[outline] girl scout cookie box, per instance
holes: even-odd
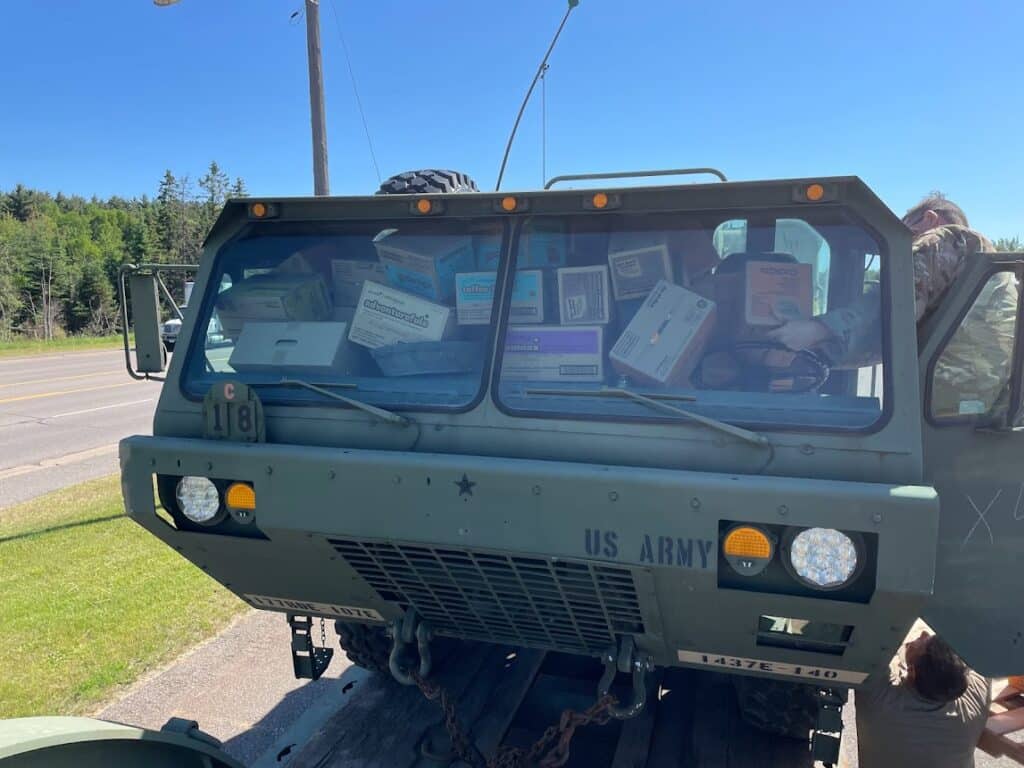
[[[449,302],[454,296],[454,280],[456,272],[467,272],[476,268],[476,259],[472,239],[468,236],[403,235],[394,230],[384,230],[373,239],[380,262],[386,270],[388,283],[395,287],[434,301]]]
[[[600,382],[604,380],[603,356],[603,329],[599,326],[586,327],[582,326],[515,326],[509,328],[506,334],[501,376],[504,380],[560,382]]]
[[[316,321],[328,319],[332,311],[325,281],[318,274],[282,273],[276,271],[252,276],[234,285],[217,296],[216,304],[219,320],[227,337],[236,340],[247,322],[280,321]]]
[[[442,306],[394,288],[369,281],[365,281],[352,322],[349,337],[352,342],[371,349],[402,343],[440,341],[446,337],[451,329],[453,312],[451,308]]]
[[[557,274],[560,320],[563,325],[576,324],[608,324],[611,319],[611,307],[608,272],[608,267],[603,265],[559,268]]]
[[[715,314],[714,302],[682,287],[660,281],[637,312],[610,352],[608,357],[616,371],[639,382],[661,385],[683,384],[699,361],[714,324]]]
[[[485,325],[490,323],[497,276],[496,272],[459,273],[455,276],[457,321],[459,325]],[[531,323],[543,323],[545,318],[544,306],[545,292],[542,270],[525,270],[516,273],[514,281],[509,312],[509,321],[514,324]]]
[[[616,301],[646,298],[659,280],[674,281],[666,233],[641,231],[637,232],[613,232],[607,249],[613,295]]]

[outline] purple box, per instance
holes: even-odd
[[[506,335],[502,369],[502,376],[508,380],[563,382],[567,381],[590,382],[604,381],[603,349],[603,332],[601,326],[515,326],[509,328]]]

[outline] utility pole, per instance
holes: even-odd
[[[305,0],[305,8],[309,78],[311,128],[312,136],[314,186],[314,194],[318,196],[329,195],[329,183],[325,113],[323,87],[319,15],[319,0]]]
[[[327,152],[325,109],[324,105],[319,16],[319,0],[305,0],[305,9],[307,40],[307,51],[309,75],[310,109],[313,151],[314,194],[320,196],[329,195],[329,182]],[[176,4],[180,0],[153,0],[154,4],[162,7]],[[291,16],[298,15],[298,11]]]

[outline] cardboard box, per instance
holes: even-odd
[[[567,263],[567,230],[564,221],[556,219],[534,219],[520,237],[519,251],[516,265],[518,269],[561,267]]]
[[[751,261],[746,264],[745,295],[745,320],[749,326],[777,326],[790,320],[811,318],[812,313],[812,264],[789,262]]]
[[[381,283],[385,283],[387,274],[385,267],[377,262],[361,260],[333,259],[331,264],[334,293],[334,302],[336,306],[356,307],[365,280]]]
[[[247,322],[299,321],[316,321],[328,319],[332,310],[325,281],[318,274],[281,273],[273,271],[267,273],[254,275],[234,285],[229,289],[218,295],[216,302],[219,319],[226,336],[233,339],[238,338]]]
[[[564,325],[575,324],[607,324],[611,319],[611,308],[608,271],[608,267],[603,265],[580,267],[565,267],[557,270],[558,296],[560,322]]]
[[[603,349],[603,329],[599,326],[575,326],[571,327],[555,326],[517,326],[509,328],[506,335],[501,375],[505,380],[561,382],[600,382],[604,380]]]
[[[449,333],[453,314],[451,309],[399,290],[367,280],[364,284],[352,323],[349,338],[352,342],[373,349],[398,343],[408,343],[443,340]]]
[[[461,325],[485,325],[490,324],[497,272],[458,273],[455,278],[457,323]],[[544,277],[542,270],[523,270],[515,273],[509,312],[510,324],[544,323],[544,304],[545,300]]]
[[[715,316],[715,303],[685,288],[660,281],[637,312],[608,355],[616,371],[639,382],[661,385],[672,385],[684,383],[700,359],[714,324]]]
[[[617,301],[640,298],[644,299],[661,279],[671,282],[673,278],[668,247],[662,244],[631,250],[609,251],[608,257],[613,294]]]
[[[497,271],[500,261],[502,242],[501,231],[496,234],[485,234],[473,235],[472,239],[477,269],[481,271]]]
[[[349,325],[344,322],[250,322],[242,329],[228,362],[236,371],[322,375],[326,373],[349,375],[358,371],[365,352],[351,344],[346,337]]]
[[[454,277],[457,272],[468,272],[476,268],[476,259],[471,238],[467,236],[420,236],[391,233],[376,237],[374,243],[381,263],[386,269],[388,283],[394,287],[436,301],[448,302],[454,295]]]

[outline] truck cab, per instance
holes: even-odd
[[[852,687],[885,669],[913,621],[924,615],[979,672],[999,675],[1024,670],[1021,618],[1000,609],[995,594],[1024,543],[1019,480],[1008,469],[1020,466],[1020,360],[1010,355],[990,403],[961,381],[964,405],[951,414],[929,408],[942,356],[993,274],[1019,281],[1019,258],[981,254],[919,334],[915,325],[910,232],[862,181],[836,178],[509,193],[229,201],[206,242],[194,291],[149,436],[129,437],[120,446],[126,508],[130,516],[256,608],[382,627],[412,643],[412,626],[473,641],[508,643],[608,658],[628,646],[636,659],[660,666],[695,666],[785,682]],[[796,353],[773,341],[771,331],[784,322],[846,312],[860,318],[855,340]],[[133,285],[133,301],[154,302],[157,292]],[[155,334],[136,325],[137,344]],[[135,318],[159,316],[141,305]]]

